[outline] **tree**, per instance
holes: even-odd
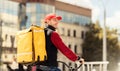
[[[109,65],[108,66],[109,70],[115,71],[119,71],[117,70],[116,70],[118,66],[119,59],[120,55],[119,57],[120,53],[120,48],[118,44],[118,39],[117,35],[114,34],[118,32],[116,30],[112,30],[112,31],[106,33],[108,34],[107,39],[108,43],[107,44],[108,53],[107,51],[107,58],[109,62]]]
[[[88,30],[90,31],[86,32],[86,37],[82,46],[83,46],[83,55],[86,61],[101,61],[102,59],[102,39],[98,37],[98,35],[101,31],[102,30],[99,25],[100,24],[92,24],[92,23],[86,26],[90,29]],[[97,53],[97,57],[96,55]]]
[[[82,43],[83,51],[83,57],[84,57],[86,61],[102,61],[102,48],[103,38],[102,33],[103,33],[102,29],[99,24],[99,22],[97,22],[94,24],[92,23],[88,25],[86,25],[89,29],[88,33],[87,31],[86,33],[86,37],[83,44]],[[120,53],[120,49],[118,45],[118,37],[113,33],[117,33],[117,31],[113,29],[111,30],[108,28],[106,28],[107,36],[107,59],[109,62],[108,68],[111,69],[116,69],[117,66],[116,66],[119,60],[119,56],[118,56]]]
[[[2,41],[3,43],[2,34],[2,20],[0,18],[0,64],[1,66],[1,61],[2,49]]]

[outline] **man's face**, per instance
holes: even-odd
[[[57,28],[59,21],[57,18],[52,18],[52,19],[48,21],[48,24],[54,27],[55,28]]]

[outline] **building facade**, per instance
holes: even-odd
[[[5,61],[9,61],[10,59],[11,58],[15,56],[16,50],[15,39],[15,35],[18,30],[18,26],[17,28],[18,22],[18,4],[20,3],[17,3],[9,1],[5,0],[7,1],[2,1],[0,0],[0,14],[1,24],[0,22],[1,26],[1,30],[3,31],[1,31],[2,45],[1,43],[2,49],[2,53],[1,58],[2,56],[1,60]]]
[[[59,27],[57,31],[61,36],[66,45],[74,52],[78,55],[82,55],[82,48],[81,44],[82,44],[85,37],[85,33],[88,29],[85,26],[85,25],[90,23],[91,19],[91,9],[86,8],[70,4],[66,3],[56,0],[3,0],[5,1],[0,0],[0,19],[2,20],[1,24],[2,23],[0,27],[1,27],[2,32],[1,37],[3,41],[2,42],[2,57],[1,59],[5,61],[12,61],[12,58],[15,57],[16,57],[16,48],[17,50],[15,36],[17,32],[17,31],[22,30],[28,28],[33,24],[41,26],[44,25],[43,22],[43,18],[44,18],[46,14],[52,13],[56,13],[57,15],[61,15],[63,19],[62,20],[59,25]],[[70,65],[75,66],[75,64],[69,60],[63,55],[62,55],[60,51],[58,54],[58,60],[63,61]],[[64,70],[62,71],[66,71],[68,69],[62,64],[58,65]]]
[[[85,37],[85,33],[89,30],[85,27],[83,26],[73,25],[75,24],[61,23],[63,22],[59,23],[59,26],[58,31],[61,36],[61,37],[63,41],[64,43],[65,41],[65,43],[72,51],[78,55],[82,56],[82,48],[81,44],[82,44]],[[60,51],[58,54],[58,61],[63,61],[67,63],[67,64],[72,66],[75,67],[76,66],[75,63],[66,58]],[[62,70],[63,71],[68,71],[68,68],[64,66],[64,65],[60,63],[59,66]]]

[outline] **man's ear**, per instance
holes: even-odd
[[[50,20],[46,20],[47,24],[51,23],[50,22]]]

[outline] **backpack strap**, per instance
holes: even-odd
[[[54,31],[48,28],[45,28],[46,31],[47,29],[47,35],[52,35],[50,34]]]

